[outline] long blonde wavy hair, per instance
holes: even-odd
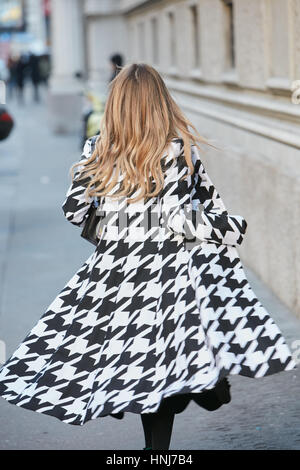
[[[122,186],[110,196],[114,199],[122,196],[129,197],[136,189],[140,188],[140,194],[135,198],[128,199],[128,203],[136,202],[144,198],[150,198],[158,195],[163,188],[164,182],[164,176],[161,165],[162,157],[173,138],[182,138],[184,146],[183,154],[192,175],[194,168],[191,157],[191,142],[200,149],[198,142],[210,145],[197,131],[187,118],[183,114],[171,96],[160,74],[150,65],[143,63],[133,63],[120,68],[119,72],[109,85],[109,92],[100,126],[100,135],[96,143],[94,151],[88,159],[74,164],[71,168],[72,179],[74,179],[74,170],[78,165],[82,167],[79,172],[78,178],[90,178],[85,193],[86,197],[97,197],[106,196],[117,184],[120,171],[123,176]],[[196,135],[192,134],[189,130],[189,126],[193,129]],[[153,190],[153,179],[155,184]]]

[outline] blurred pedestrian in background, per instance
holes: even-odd
[[[14,94],[14,90],[16,89],[17,81],[17,57],[14,55],[10,54],[8,57],[7,62],[7,66],[9,75],[8,77],[7,84],[8,98],[10,99],[12,98]]]
[[[83,132],[81,138],[81,148],[82,148],[86,140],[91,137],[99,133],[100,123],[102,117],[104,112],[105,100],[99,96],[93,90],[88,90],[85,94],[86,106],[85,110],[83,114]]]
[[[34,99],[35,103],[40,101],[39,90],[39,86],[41,81],[40,66],[40,58],[37,54],[31,53],[29,57],[29,73],[31,81],[33,86],[34,95]]]
[[[112,69],[112,72],[110,80],[111,81],[113,80],[120,70],[120,69],[123,65],[123,58],[121,54],[117,53],[110,56],[110,61]]]
[[[40,83],[43,85],[48,86],[48,82],[51,70],[51,67],[50,58],[49,54],[42,54],[39,58],[39,67],[40,79]]]
[[[16,82],[18,95],[17,93],[19,105],[24,103],[24,88],[26,73],[28,65],[28,60],[25,54],[22,53],[19,57],[16,64]]]

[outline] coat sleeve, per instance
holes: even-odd
[[[84,193],[88,184],[89,178],[80,179],[80,180],[77,179],[81,168],[81,165],[75,169],[77,170],[73,181],[69,187],[67,191],[65,201],[63,202],[62,209],[65,216],[68,221],[77,226],[84,226],[85,218],[93,200],[90,196],[86,201]],[[86,140],[84,145],[83,150],[80,161],[86,160],[91,156],[92,150],[92,137]]]
[[[241,215],[233,215],[229,214],[218,192],[214,186],[204,167],[200,159],[198,150],[196,146],[192,145],[192,149],[193,161],[195,161],[195,177],[189,203],[184,206],[180,204],[170,210],[167,219],[167,225],[169,229],[175,233],[179,233],[184,236],[189,240],[194,239],[233,246],[242,244],[248,223]]]

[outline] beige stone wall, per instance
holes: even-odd
[[[291,87],[293,81],[300,78],[300,0],[233,0],[234,42],[235,59],[232,67],[228,32],[230,15],[227,4],[220,0],[134,2],[135,9],[131,10],[129,0],[123,2],[129,35],[128,61],[143,61],[154,65],[162,74],[174,97],[199,131],[220,147],[221,151],[207,150],[202,158],[229,211],[243,214],[249,223],[247,236],[239,250],[243,262],[251,267],[290,308],[300,317],[300,105],[291,104]],[[153,27],[152,18],[156,18],[159,49],[154,62],[153,45]],[[198,6],[198,36],[193,33],[195,19],[192,14],[193,5]],[[198,64],[195,68],[195,36],[198,41]],[[175,31],[175,45],[171,43],[172,39],[171,26]],[[170,22],[170,12],[174,14]],[[142,41],[144,50],[140,46]]]

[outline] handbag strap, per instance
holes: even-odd
[[[91,137],[91,155],[94,152],[97,140],[98,140],[100,134],[94,135],[96,136]],[[99,198],[96,196],[93,197],[94,206],[97,208],[100,204]]]

